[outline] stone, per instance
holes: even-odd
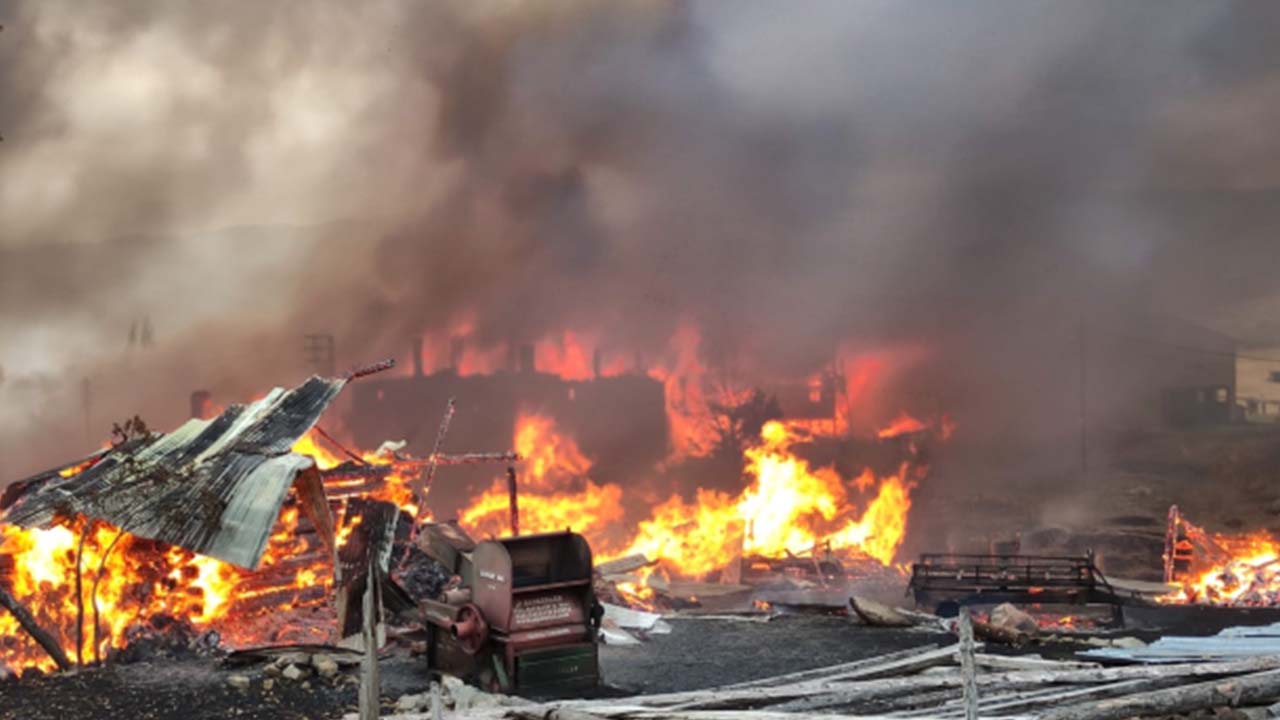
[[[1109,644],[1112,647],[1128,649],[1133,649],[1146,647],[1147,643],[1136,637],[1127,636],[1110,639]]]
[[[428,693],[421,693],[419,694],[409,694],[403,695],[397,700],[396,709],[399,712],[417,712],[425,710],[430,706],[430,697]]]
[[[295,651],[282,654],[274,663],[281,668],[291,665],[305,666],[311,664],[311,655],[308,653]]]
[[[275,680],[269,677],[264,679],[262,683],[262,687],[264,691],[270,691],[274,688]]]
[[[991,611],[989,621],[991,625],[1016,633],[1020,633],[1028,635],[1036,635],[1039,631],[1039,625],[1032,616],[1009,603],[1004,603],[997,606]]]
[[[442,683],[442,699],[446,707],[451,707],[455,712],[464,713],[468,710],[501,707],[507,707],[532,704],[531,701],[506,695],[489,693],[467,684],[452,676],[444,676]]]
[[[227,682],[231,687],[243,691],[247,691],[251,684],[251,680],[248,676],[240,674],[234,674],[227,677]]]
[[[312,664],[319,676],[326,679],[335,677],[339,671],[339,664],[330,656],[322,654],[317,654],[312,656]]]
[[[279,677],[281,674],[281,667],[274,664],[269,664],[264,669],[264,674],[270,677]]]
[[[283,677],[294,682],[301,679],[310,673],[298,665],[288,665],[282,672]]]

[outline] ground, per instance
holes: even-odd
[[[356,682],[350,675],[334,684],[312,678],[307,686],[277,679],[272,690],[264,691],[261,668],[234,670],[222,668],[216,660],[197,659],[115,666],[62,675],[0,682],[0,720],[86,720],[125,718],[132,720],[223,720],[227,718],[286,720],[339,718],[356,708]],[[662,692],[708,687],[863,658],[921,644],[947,642],[950,636],[912,631],[877,630],[857,626],[845,617],[783,616],[768,623],[675,618],[671,634],[655,636],[641,646],[601,647],[602,672],[607,683],[619,692]],[[423,691],[425,673],[417,660],[397,659],[383,663],[384,697],[389,707],[400,695]],[[251,677],[250,689],[243,691],[231,687],[226,679],[237,672]]]

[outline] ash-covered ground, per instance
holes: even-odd
[[[330,681],[312,675],[296,681],[266,675],[263,665],[229,669],[212,659],[176,659],[103,667],[65,674],[0,681],[0,720],[84,720],[124,718],[143,720],[305,719],[318,720],[336,719],[356,709],[357,669],[347,669]],[[791,615],[764,622],[700,619],[671,619],[672,633],[654,636],[639,646],[601,646],[601,665],[608,693],[654,693],[714,686],[868,657],[922,644],[947,642],[950,636],[912,630],[871,629],[856,625],[846,617]],[[401,695],[423,692],[427,686],[426,666],[417,659],[393,658],[381,663],[385,707],[390,710]],[[246,689],[234,688],[229,679],[238,675],[250,680]]]

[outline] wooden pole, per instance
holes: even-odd
[[[367,583],[363,599],[363,622],[362,636],[364,651],[359,698],[359,720],[376,720],[380,713],[380,681],[377,655],[378,651],[377,628],[380,602],[377,597],[380,585],[377,564],[371,556],[367,572]]]
[[[426,494],[432,484],[443,444],[456,409],[456,403],[454,398],[450,398],[435,439],[431,455],[424,475],[420,478],[415,491],[415,502],[417,506],[417,516],[415,520],[415,527],[422,522],[426,515]]]
[[[97,600],[98,587],[108,558],[125,531],[120,529],[104,552],[98,566],[94,581],[91,587],[91,602],[93,614],[93,651],[95,662],[101,662],[100,645],[100,612]]]
[[[977,685],[973,627],[970,614],[970,607],[962,606],[959,612],[958,624],[960,645],[959,653],[962,673],[964,679],[963,692],[966,720],[977,720],[978,696]]]
[[[39,625],[29,610],[4,588],[0,585],[0,605],[7,609],[17,620],[19,624],[50,656],[61,670],[70,670],[71,664],[57,639]]]
[[[77,665],[84,666],[83,644],[84,640],[84,612],[82,574],[82,562],[84,545],[94,522],[86,516],[84,519],[85,525],[82,529],[76,556],[76,568],[75,585],[77,612],[76,643]]]
[[[507,473],[509,500],[510,527],[512,536],[520,536],[517,475],[514,466],[508,466]]]

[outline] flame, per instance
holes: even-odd
[[[877,479],[869,468],[848,484],[833,468],[815,468],[793,453],[793,446],[811,437],[805,428],[772,420],[762,427],[760,443],[744,451],[749,484],[738,496],[698,488],[694,504],[674,495],[655,509],[652,519],[640,522],[637,535],[621,555],[640,553],[664,560],[687,576],[703,575],[723,567],[743,555],[777,557],[810,553],[819,546],[875,559],[888,567],[906,532],[906,517],[911,505],[910,492],[916,484],[905,464],[897,474]],[[850,490],[869,489],[878,480],[877,493],[860,513]]]
[[[627,500],[620,485],[595,483],[588,475],[592,464],[570,437],[560,432],[551,418],[526,412],[518,420],[513,443],[526,461],[518,493],[521,532],[532,533],[570,528],[587,536],[602,559],[638,554],[658,560],[681,576],[697,577],[719,570],[743,556],[779,557],[809,553],[820,546],[890,566],[906,532],[906,521],[916,477],[905,463],[896,473],[879,478],[870,468],[847,481],[831,468],[815,468],[794,453],[794,446],[813,439],[806,428],[773,420],[762,427],[759,443],[744,450],[748,485],[736,495],[698,487],[693,503],[676,494],[654,507],[649,517],[637,523],[633,536],[619,544],[612,536]],[[506,535],[509,521],[509,495],[506,480],[499,479],[460,514],[459,522],[478,536]],[[623,583],[619,590],[644,605],[653,592],[643,584],[652,567],[639,582]],[[864,504],[858,499],[870,493]]]
[[[1264,531],[1240,536],[1215,535],[1214,542],[1229,553],[1229,557],[1183,580],[1181,588],[1159,599],[1167,603],[1193,603],[1234,606],[1272,606],[1280,604],[1280,541]]]
[[[592,464],[571,437],[560,433],[552,418],[534,413],[522,413],[517,420],[513,446],[524,459],[522,474],[517,478],[520,531],[524,534],[572,529],[589,535],[598,534],[622,517],[622,489],[614,484],[599,485],[588,477]],[[501,536],[509,534],[510,504],[507,479],[499,478],[459,516],[459,523],[478,536]]]
[[[878,431],[877,436],[881,439],[887,439],[897,437],[901,435],[915,433],[924,430],[928,427],[925,423],[904,412],[898,415],[888,426]]]
[[[412,483],[421,471],[422,462],[399,461],[392,453],[362,452],[358,454],[363,463],[374,466],[388,467],[389,471],[382,478],[382,482],[371,492],[364,494],[370,499],[381,500],[395,503],[412,515],[417,515],[419,510]],[[337,453],[312,430],[297,441],[290,450],[294,453],[311,457],[321,471],[328,470],[354,459]],[[339,481],[327,484],[328,489],[342,489],[343,483]],[[355,484],[362,485],[364,480],[355,480]]]
[[[111,649],[125,647],[130,629],[152,617],[165,615],[184,620],[199,630],[217,629],[228,644],[260,642],[261,637],[238,634],[239,627],[252,618],[324,602],[332,576],[331,557],[312,536],[299,533],[300,513],[296,504],[286,504],[273,530],[258,569],[252,572],[178,548],[133,536],[105,523],[65,520],[47,529],[26,529],[0,524],[0,559],[11,558],[12,570],[0,580],[31,611],[41,626],[52,632],[73,662],[77,657],[76,624],[79,607],[84,607],[84,632],[80,650],[86,661],[106,656]],[[22,630],[10,613],[0,613],[0,666],[12,671],[25,668],[54,669],[54,662]],[[344,461],[309,434],[297,442],[293,451],[311,456],[321,468],[333,467]],[[398,502],[411,495],[406,478],[395,472],[372,494]],[[75,594],[76,558],[82,532],[86,534],[81,563],[80,605]],[[100,620],[98,645],[95,654],[92,612],[95,578],[99,578],[96,596]],[[87,462],[62,472],[65,478],[82,471],[92,463]],[[389,459],[366,453],[367,463],[388,464]],[[339,543],[350,534],[353,524],[338,527]]]
[[[843,354],[827,374],[809,377],[810,392],[821,395],[825,382],[844,378],[834,417],[767,422],[742,455],[743,483],[737,491],[699,487],[654,504],[652,485],[603,482],[593,476],[593,462],[550,416],[523,411],[514,426],[513,448],[525,458],[518,476],[520,527],[523,534],[571,529],[585,534],[601,560],[640,552],[657,562],[617,588],[634,606],[651,607],[655,597],[650,574],[699,578],[719,571],[744,557],[773,558],[827,551],[892,566],[906,532],[912,492],[926,468],[912,460],[887,473],[865,468],[850,476],[812,464],[798,452],[816,439],[848,436],[854,429],[886,439],[933,427],[945,439],[955,425],[946,417],[924,422],[904,413],[877,432],[873,418],[884,418],[880,386],[887,375],[924,355],[917,347],[897,350]],[[72,518],[44,531],[0,526],[0,573],[5,573],[5,555],[13,559],[13,569],[0,577],[74,658],[78,648],[88,660],[94,656],[90,595],[100,564],[103,569],[97,593],[101,622],[98,655],[124,645],[132,627],[161,613],[183,619],[199,629],[217,629],[229,644],[264,641],[253,619],[324,602],[332,576],[332,554],[317,550],[314,533],[299,533],[300,511],[291,501],[282,512],[257,571],[250,572],[176,548],[133,537],[107,525]],[[599,332],[563,331],[540,338],[533,346],[538,369],[571,381],[638,371],[663,383],[670,436],[668,464],[708,455],[718,448],[723,431],[715,408],[743,403],[751,390],[733,387],[703,361],[701,333],[693,323],[679,325],[662,354],[647,366],[599,353]],[[462,376],[510,369],[513,345],[477,341],[475,322],[465,318],[423,342],[423,367],[453,367]],[[416,515],[413,483],[427,462],[382,449],[355,453],[364,464],[378,468],[378,482],[330,477],[325,487],[337,497],[358,495],[390,501]],[[509,501],[506,477],[499,477],[460,514],[460,522],[478,537],[508,533]],[[0,614],[0,659],[9,669],[53,666],[8,614]],[[296,443],[292,451],[312,457],[322,471],[355,460],[318,435],[310,432]],[[80,600],[86,609],[86,631],[80,648],[76,647],[76,549],[85,534]],[[340,512],[337,533],[340,545],[357,526]],[[89,461],[62,472],[67,478],[92,465]]]

